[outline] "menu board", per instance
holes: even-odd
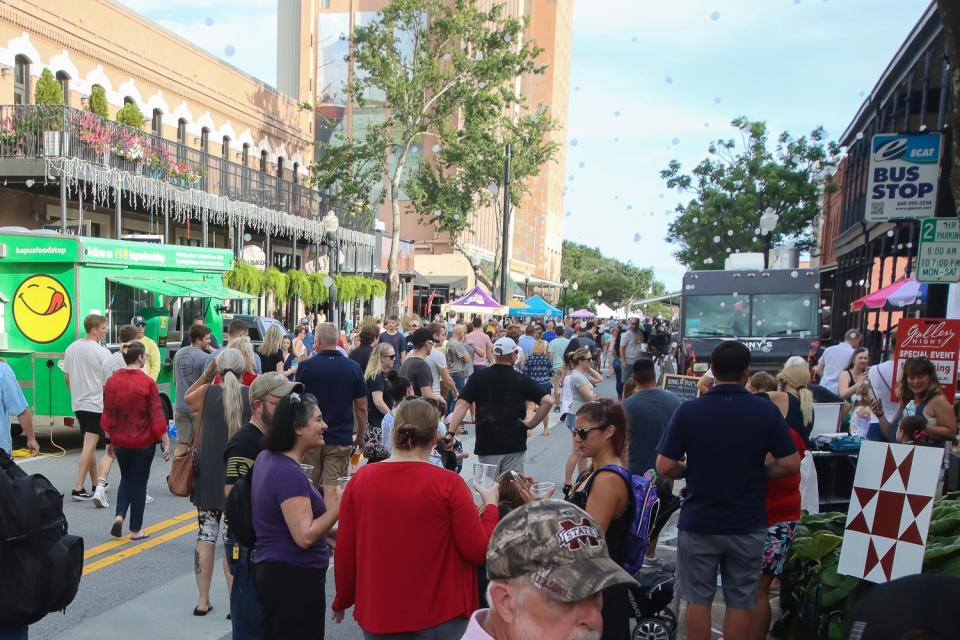
[[[665,374],[663,378],[662,388],[676,394],[682,402],[689,400],[695,399],[698,395],[697,383],[699,378],[695,376],[688,376],[672,374]]]

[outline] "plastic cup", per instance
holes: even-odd
[[[300,466],[303,471],[308,479],[312,479],[312,474],[314,469],[314,465],[304,464],[300,464]]]
[[[350,463],[353,467],[357,467],[360,463],[362,458],[362,450],[355,449],[351,456]]]
[[[345,490],[349,481],[350,481],[350,477],[348,476],[342,476],[344,477],[339,477],[337,480],[338,484],[341,489],[341,490]]]
[[[493,486],[496,481],[497,465],[481,463],[474,463],[474,483],[478,488],[487,489]]]
[[[551,482],[539,482],[532,485],[530,489],[532,495],[537,499],[549,497],[555,488],[555,483]]]

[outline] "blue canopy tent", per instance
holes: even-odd
[[[510,309],[510,316],[535,317],[560,317],[563,315],[561,310],[557,309],[551,305],[539,295],[535,295],[523,302],[528,308]]]

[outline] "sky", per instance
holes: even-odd
[[[564,237],[599,248],[606,255],[652,269],[669,290],[678,290],[684,269],[671,255],[676,248],[664,239],[676,205],[690,197],[667,189],[658,172],[675,158],[689,171],[705,156],[710,141],[733,136],[729,122],[739,115],[768,122],[771,139],[784,130],[799,136],[823,124],[831,140],[841,135],[920,16],[931,2],[923,0],[575,0],[564,197]],[[276,77],[276,3],[272,0],[118,0],[123,4],[272,86]]]

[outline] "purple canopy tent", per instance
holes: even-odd
[[[586,309],[580,309],[570,314],[570,318],[595,318],[594,314],[590,311]]]
[[[448,304],[442,306],[442,313],[452,312],[456,313],[485,315],[507,315],[509,310],[508,306],[502,305],[486,292],[478,285],[462,297]]]

